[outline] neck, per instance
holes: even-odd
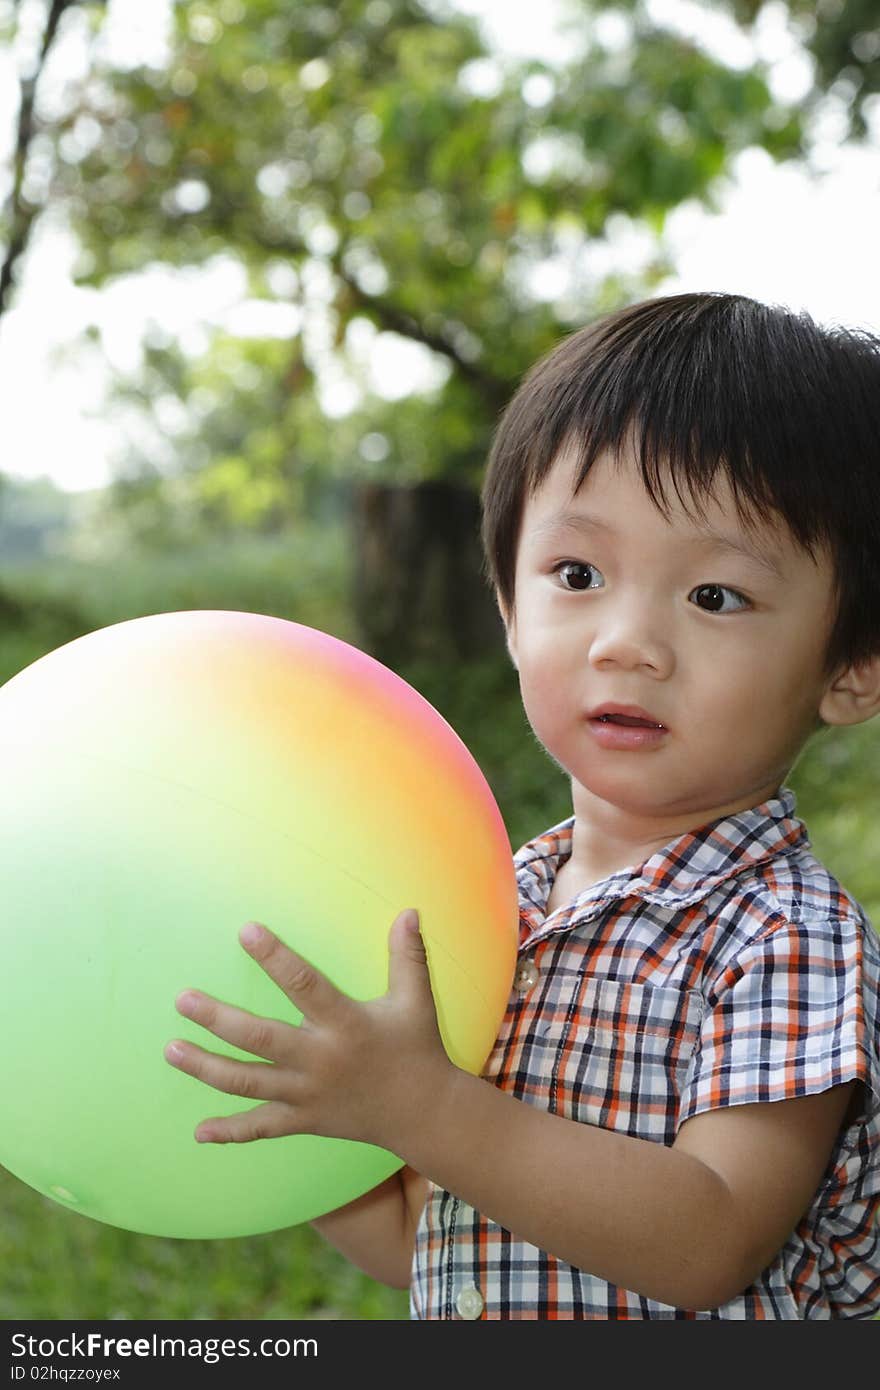
[[[571,856],[566,865],[567,876],[594,883],[624,868],[637,867],[666,845],[685,834],[724,817],[760,804],[779,793],[779,783],[749,791],[720,806],[700,806],[695,804],[648,815],[612,804],[572,782],[574,819]]]

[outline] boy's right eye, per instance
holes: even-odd
[[[562,561],[553,567],[553,572],[562,575],[568,572],[575,572],[574,576],[565,579],[563,587],[573,592],[583,592],[596,585],[590,585],[589,576],[599,574],[594,566],[581,562]],[[580,577],[586,575],[586,582],[580,583]]]

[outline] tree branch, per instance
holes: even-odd
[[[511,386],[475,363],[463,357],[452,341],[443,334],[430,332],[415,318],[388,299],[365,292],[334,258],[334,268],[354,299],[381,323],[384,328],[420,343],[449,359],[463,378],[471,383],[496,410],[502,408],[511,393]]]
[[[20,100],[13,170],[13,184],[4,215],[10,229],[9,238],[0,272],[0,317],[6,309],[13,284],[16,265],[26,249],[36,217],[41,209],[27,201],[23,195],[24,175],[30,148],[35,132],[35,103],[37,86],[56,36],[60,21],[65,11],[80,0],[51,0],[39,55],[32,73],[20,79]]]
[[[355,300],[383,328],[420,343],[450,360],[462,378],[470,383],[497,412],[504,408],[513,389],[512,384],[502,380],[484,368],[463,356],[452,340],[444,334],[429,331],[414,316],[403,310],[390,299],[364,291],[345,268],[343,262],[344,252],[339,248],[330,260],[334,271]],[[263,237],[255,230],[251,233],[252,239],[265,249],[277,254],[285,254],[294,259],[307,259],[311,254],[305,242],[291,238]]]

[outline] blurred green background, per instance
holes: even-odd
[[[250,297],[273,311],[272,332],[212,330],[194,351],[156,322],[149,326],[136,367],[120,371],[96,326],[77,350],[113,375],[108,409],[121,437],[110,485],[73,492],[0,473],[0,682],[57,645],[100,626],[151,612],[219,607],[267,613],[319,627],[372,653],[420,690],[463,737],[497,796],[514,847],[571,812],[567,782],[530,735],[480,562],[478,488],[495,421],[522,374],[550,345],[594,316],[653,293],[674,270],[661,238],[668,213],[689,199],[709,206],[735,155],[756,146],[780,161],[809,161],[814,125],[831,96],[845,116],[840,142],[862,143],[880,81],[880,48],[873,0],[775,1],[812,63],[810,96],[790,105],[774,97],[763,62],[726,64],[639,0],[558,0],[570,42],[564,59],[504,55],[453,0],[203,0],[168,5],[168,45],[162,61],[119,60],[102,41],[109,7],[70,0],[0,0],[0,48],[14,55],[18,78],[0,194],[0,334],[39,227],[55,223],[76,237],[75,282],[100,290],[158,264],[184,269],[234,263]],[[0,1171],[0,1319],[405,1318],[408,1296],[367,1280],[307,1228],[227,1242],[171,1241],[112,1230],[62,1209]],[[880,733],[869,725],[825,734],[807,748],[790,780],[819,856],[880,921],[880,832],[877,811]],[[650,234],[657,248],[638,272],[615,267],[615,247],[633,226]],[[748,34],[763,17],[759,0],[725,0],[689,9],[725,14]],[[375,378],[392,346],[408,348],[411,383]],[[80,76],[67,82],[52,68],[65,44],[78,44]]]

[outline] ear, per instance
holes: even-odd
[[[819,708],[818,714],[827,725],[852,725],[864,722],[880,712],[880,653],[863,662],[844,669],[828,687]]]

